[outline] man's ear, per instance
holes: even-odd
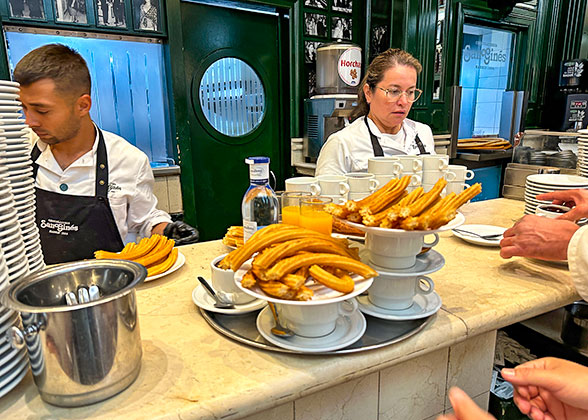
[[[91,107],[92,103],[91,96],[88,94],[84,94],[77,99],[76,104],[76,109],[79,115],[82,116],[89,114]]]

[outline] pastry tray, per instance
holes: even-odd
[[[311,355],[342,354],[360,352],[379,348],[402,341],[416,334],[428,325],[436,315],[421,319],[404,321],[387,321],[364,314],[367,322],[367,328],[361,339],[346,348],[334,351],[315,353],[306,353],[282,348],[266,341],[259,333],[256,327],[256,321],[259,311],[241,315],[228,315],[211,312],[200,308],[200,312],[206,321],[218,332],[236,341],[264,350],[278,352]]]

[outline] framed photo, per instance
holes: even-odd
[[[350,18],[334,17],[332,18],[331,35],[333,39],[342,39],[351,40],[352,36],[352,21]]]
[[[118,28],[127,26],[125,11],[125,4],[124,0],[96,0],[96,12],[97,18],[96,20],[98,25],[110,27],[116,27]]]
[[[134,14],[135,22],[134,20],[135,29],[147,31],[160,31],[160,7],[159,0],[133,0],[133,6]]]
[[[55,8],[55,20],[58,22],[76,23],[83,24],[87,24],[86,5],[85,0],[54,0]]]
[[[347,13],[352,13],[352,0],[333,0],[332,9],[333,11],[337,11]]]
[[[317,49],[321,42],[305,41],[304,46],[304,51],[305,63],[315,63],[316,61]]]
[[[304,13],[304,31],[305,35],[313,36],[326,37],[327,35],[327,19],[326,15],[311,13]]]
[[[389,46],[390,42],[390,36],[389,29],[387,25],[377,25],[372,28],[371,39],[371,53],[373,57],[387,50]]]
[[[327,5],[327,1],[325,0],[305,0],[304,2],[304,6],[322,9],[326,9]]]
[[[10,17],[15,18],[20,18],[35,19],[44,20],[45,16],[43,4],[43,0],[9,0]]]

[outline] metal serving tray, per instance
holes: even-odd
[[[200,308],[200,312],[206,321],[218,332],[236,341],[264,350],[285,353],[312,355],[341,354],[360,352],[379,348],[402,341],[417,333],[427,326],[436,315],[421,319],[406,321],[387,321],[364,314],[367,322],[366,331],[361,339],[346,348],[334,351],[318,353],[307,353],[295,351],[278,347],[266,341],[259,333],[256,327],[256,321],[259,311],[241,315],[227,315],[211,312]]]

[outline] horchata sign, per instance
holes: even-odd
[[[361,77],[361,64],[362,60],[361,53],[361,49],[357,47],[351,47],[346,50],[340,55],[338,63],[338,73],[340,77],[347,85],[356,86],[359,84]]]

